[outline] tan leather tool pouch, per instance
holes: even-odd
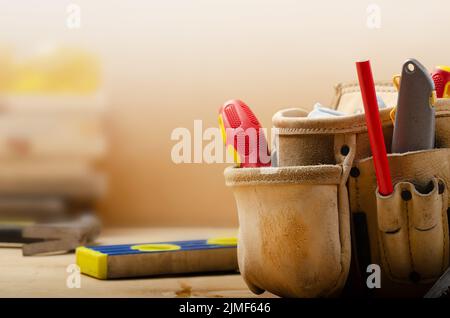
[[[238,258],[240,272],[250,289],[258,294],[266,290],[280,296],[289,297],[322,297],[335,295],[343,286],[346,280],[350,259],[349,216],[346,191],[342,192],[342,167],[338,165],[323,165],[270,168],[229,168],[225,170],[226,184],[232,188],[237,206],[239,219]]]
[[[240,229],[238,248],[239,268],[250,289],[258,293],[266,290],[281,296],[312,297],[337,295],[343,288],[349,274],[359,280],[366,290],[367,266],[375,263],[381,270],[381,287],[374,292],[381,295],[408,296],[422,296],[449,264],[449,240],[448,213],[450,195],[450,100],[439,99],[436,108],[436,149],[398,154],[387,154],[395,191],[390,195],[385,197],[378,194],[368,135],[359,90],[356,84],[337,85],[334,108],[350,115],[327,118],[306,118],[308,112],[295,108],[281,110],[274,115],[273,124],[277,131],[277,144],[278,168],[228,168],[225,172],[226,184],[233,189],[239,215]],[[396,100],[396,90],[387,82],[376,82],[377,95],[383,98],[387,107],[379,110],[387,151],[390,152],[393,126],[390,114]]]

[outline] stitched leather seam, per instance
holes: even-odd
[[[345,95],[345,94],[352,93],[358,93],[360,92],[359,88],[355,87],[356,88],[351,87],[353,88],[348,88],[343,90],[342,93],[341,97]],[[376,91],[378,93],[396,93],[396,91],[391,89],[390,90],[388,86],[387,88],[377,88]]]
[[[253,185],[260,183],[258,182],[264,182],[264,184],[287,184],[310,185],[315,186],[330,185],[339,185],[339,182],[336,183],[332,182],[321,181],[321,182],[308,181],[307,179],[299,181],[298,178],[291,179],[277,180],[273,180],[261,178],[254,178],[250,181],[242,181],[244,180],[226,182],[227,187],[228,186]]]
[[[379,247],[382,250],[384,259],[388,268],[388,270],[389,274],[394,281],[397,280],[404,282],[404,279],[401,278],[395,275],[392,271],[392,270],[389,258],[386,253],[387,253],[386,250],[384,242],[384,232],[383,232],[378,229],[379,237],[380,238]],[[412,262],[412,256],[410,247],[409,236],[409,228],[408,230],[408,241],[411,260]],[[407,203],[405,202],[406,209],[407,215],[407,220],[406,224],[408,224],[407,228],[409,227],[408,216],[408,212]],[[377,209],[377,213],[378,215],[378,211]]]
[[[349,145],[350,149],[348,155],[344,159],[342,163],[341,176],[341,181],[338,187],[338,217],[339,235],[341,250],[341,255],[340,260],[341,269],[339,274],[333,286],[328,293],[333,293],[336,289],[339,283],[341,283],[342,276],[345,274],[345,270],[343,261],[344,259],[342,252],[343,243],[343,239],[341,225],[341,201],[341,188],[345,187],[347,190],[347,202],[348,216],[346,217],[351,218],[349,191],[346,183],[347,183],[349,176],[349,172],[346,173],[346,178],[345,183],[343,182],[344,172],[344,164],[346,159],[350,158],[351,162],[346,165],[347,167],[351,167],[353,164],[356,152],[356,136],[354,136],[355,140],[351,145]],[[350,244],[349,248],[351,254],[351,236],[350,239]],[[344,142],[348,142],[344,136]],[[348,265],[350,267],[351,258]],[[351,270],[348,267],[347,272]],[[349,229],[350,231],[350,224],[349,222]],[[350,222],[350,218],[348,221]]]
[[[298,133],[302,134],[309,133],[321,133],[319,132],[328,133],[352,133],[363,132],[367,131],[366,124],[365,122],[360,124],[347,127],[341,127],[343,128],[338,127],[324,128],[305,128],[283,127],[278,128],[280,135],[287,134],[294,134]],[[391,119],[386,119],[381,121],[382,125],[392,124]],[[443,113],[445,114],[439,114],[435,117],[440,118],[450,117],[450,112],[449,114]],[[450,106],[444,108],[444,110],[450,111]]]
[[[365,122],[358,125],[352,125],[351,127],[335,128],[290,128],[284,127],[278,128],[280,134],[285,132],[285,133],[306,132],[322,132],[320,131],[327,132],[352,132],[356,133],[356,129],[361,128],[365,128],[367,131],[366,124]],[[386,120],[382,120],[382,124],[391,123],[390,119]]]
[[[342,185],[339,185],[338,190],[338,213],[339,239],[341,248],[340,255],[341,253],[340,262],[340,271],[336,280],[332,286],[327,293],[330,294],[334,292],[341,281],[342,276],[344,273],[343,259],[342,252],[342,248],[343,244],[341,232],[342,230],[340,227],[340,218],[341,218],[340,214],[340,210],[339,208],[341,204],[340,200],[341,194],[340,195]],[[349,212],[349,217],[350,215],[350,210]]]
[[[384,239],[383,232],[378,229],[378,233],[379,239],[377,243],[378,248],[379,250],[381,249],[383,257],[388,269],[389,276],[395,279],[395,275],[392,272],[391,266],[388,258],[386,253],[386,249],[384,245]],[[378,211],[377,212],[378,214]]]
[[[375,86],[386,86],[393,87],[393,85],[390,81],[384,80],[377,80],[379,81],[374,81]],[[349,87],[358,86],[359,88],[359,84],[356,82],[348,82],[346,83],[341,83],[340,86],[343,87]]]
[[[394,87],[392,86],[394,85],[387,81],[375,81],[374,83],[376,87],[379,86]],[[354,87],[359,87],[359,84],[355,82],[352,82],[348,83],[341,83],[340,86],[341,88]]]
[[[380,88],[381,89],[384,87],[392,88],[390,92],[394,92],[395,93],[396,91],[393,86],[394,85],[389,82],[375,82],[376,90],[376,92],[380,92]],[[349,88],[359,88],[359,83],[347,83],[345,84],[341,84],[339,88],[340,88],[341,92],[344,91]]]
[[[415,268],[413,256],[412,249],[411,245],[412,245],[411,241],[410,220],[408,203],[407,202],[405,203],[406,207],[406,216],[407,220],[406,224],[409,226],[407,226],[408,236],[408,246],[410,257],[411,267],[414,272]]]
[[[379,249],[383,250],[382,251],[383,256],[384,260],[386,263],[388,270],[389,275],[394,279],[396,279],[396,277],[393,273],[392,271],[390,262],[388,257],[387,254],[384,242],[384,236],[383,232],[378,229],[377,227],[379,239],[377,243]],[[377,218],[378,216],[378,206],[377,208]]]

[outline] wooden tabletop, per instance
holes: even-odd
[[[104,281],[82,275],[80,288],[68,288],[66,282],[69,274],[67,270],[68,266],[75,263],[75,254],[36,256],[23,257],[20,248],[0,244],[0,297],[257,297],[248,289],[240,274],[212,275],[198,275],[156,278],[110,280]],[[180,240],[201,239],[218,236],[236,236],[236,229],[198,228],[146,228],[144,229],[105,229],[99,239],[99,244],[117,244]],[[264,293],[259,297],[274,297],[268,293]]]

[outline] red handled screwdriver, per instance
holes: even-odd
[[[271,166],[270,155],[266,138],[262,129],[262,127],[257,118],[251,110],[243,101],[237,100],[228,100],[219,110],[219,125],[221,129],[223,139],[228,151],[232,153],[235,162],[241,167],[264,167]]]

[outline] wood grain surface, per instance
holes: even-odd
[[[249,291],[240,274],[202,275],[179,276],[137,279],[131,279],[103,281],[82,275],[80,288],[67,288],[66,281],[69,274],[66,270],[69,265],[75,263],[75,254],[23,257],[20,248],[0,244],[0,297],[256,297],[253,293]],[[105,229],[99,240],[100,244],[144,243],[162,241],[199,239],[220,236],[236,235],[236,229],[198,228],[143,228],[139,229]],[[260,297],[274,297],[268,293],[263,293]]]

